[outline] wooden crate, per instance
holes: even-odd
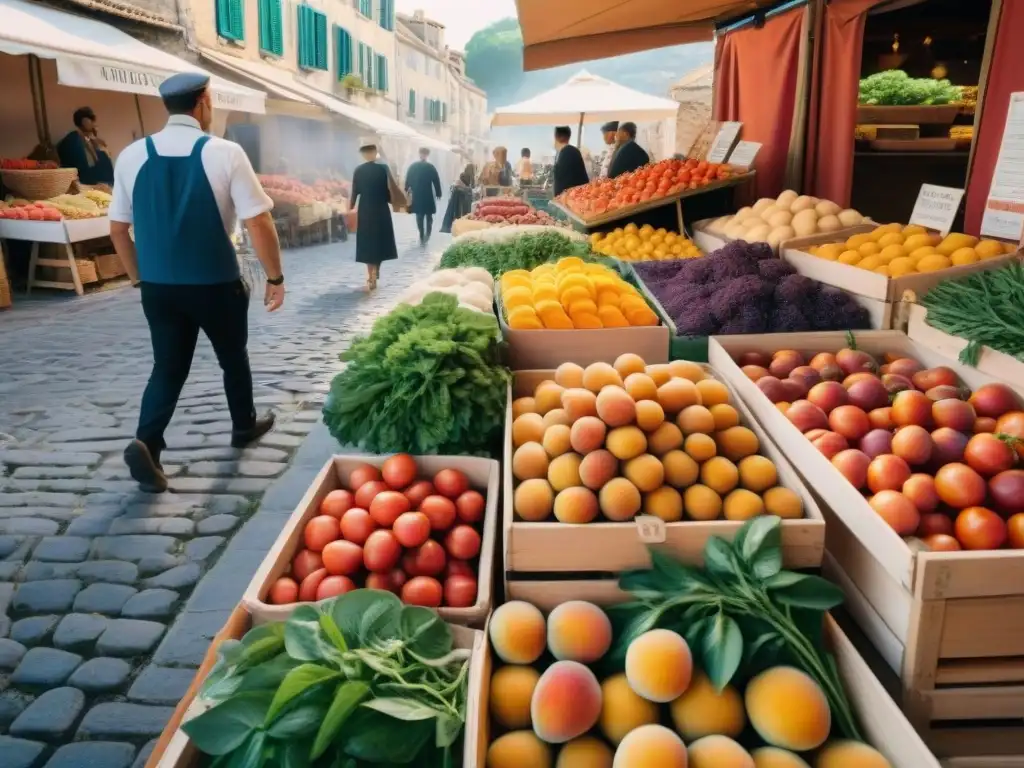
[[[54,266],[40,265],[38,269],[38,276],[40,280],[58,283],[72,284],[72,280],[70,266]],[[79,278],[82,284],[88,284],[97,282],[101,279],[97,271],[96,263],[93,259],[85,258],[76,258],[75,262],[77,267]]]
[[[94,258],[96,271],[99,279],[104,280],[123,276],[127,274],[123,264],[119,257],[116,253],[98,254]]]
[[[531,396],[539,383],[554,376],[553,370],[515,372],[507,407],[503,472],[503,535],[506,597],[518,598],[537,584],[558,583],[569,578],[572,585],[591,583],[598,573],[611,580],[624,571],[650,567],[649,536],[634,522],[594,522],[582,525],[565,524],[557,522],[526,522],[516,518],[513,501],[514,486],[511,468],[512,444],[512,402],[515,397]],[[824,547],[825,525],[816,503],[796,473],[736,395],[731,400],[740,412],[742,422],[756,433],[761,443],[761,452],[775,463],[781,484],[795,491],[802,498],[806,519],[782,521],[785,564],[790,568],[811,568],[820,566]],[[743,525],[739,522],[717,520],[708,522],[686,521],[665,524],[661,549],[688,563],[701,564],[705,542],[713,535],[731,540]],[[661,525],[655,539],[661,539]]]
[[[847,345],[845,332],[714,337],[709,346],[710,363],[728,380],[822,502],[821,509],[827,522],[825,572],[841,583],[848,593],[848,609],[902,681],[904,711],[935,752],[942,757],[1024,753],[1024,634],[1024,550],[941,552],[920,551],[898,535],[871,509],[866,500],[760,391],[742,372],[732,356],[749,351],[771,352],[785,348],[808,354],[841,349]],[[948,365],[973,389],[994,379],[958,363],[895,331],[870,331],[856,333],[858,348],[876,355],[889,351],[912,357],[929,366]]]
[[[370,464],[379,467],[389,457],[370,455],[338,456],[329,460],[317,476],[283,527],[281,532],[253,577],[242,598],[242,604],[252,613],[257,624],[285,619],[299,603],[288,605],[274,605],[264,602],[273,583],[288,571],[294,555],[303,545],[303,532],[307,521],[318,514],[320,504],[330,491],[344,487],[342,482],[357,465]],[[484,493],[486,503],[479,558],[477,602],[467,608],[441,607],[437,612],[448,622],[482,627],[490,613],[493,595],[493,561],[497,526],[500,473],[498,462],[490,459],[461,456],[422,456],[415,459],[422,474],[428,477],[445,468],[459,469],[466,474],[472,487]]]

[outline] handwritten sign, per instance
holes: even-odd
[[[950,231],[964,195],[964,190],[927,184],[923,184],[908,224],[921,226],[938,231],[945,237]]]
[[[1006,240],[1018,241],[1024,228],[1024,91],[1010,94],[1010,101],[1004,131],[982,220],[981,235]]]
[[[1024,243],[1024,216],[1011,210],[1002,210],[996,207],[987,207],[984,211],[980,230],[983,236],[997,239]]]
[[[722,125],[712,144],[707,157],[707,162],[723,163],[726,159],[738,136],[742,126],[742,122],[724,122]]]
[[[664,543],[666,539],[666,524],[662,519],[651,515],[640,515],[635,517],[639,539],[644,543],[649,544],[657,544]]]
[[[763,145],[757,142],[739,141],[728,158],[728,162],[733,165],[745,168],[749,168],[753,165],[755,157]]]

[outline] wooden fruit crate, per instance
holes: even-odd
[[[827,524],[825,572],[846,589],[849,611],[902,681],[904,711],[939,757],[1024,754],[1024,588],[1024,550],[926,552],[900,537],[871,509],[866,500],[751,382],[732,358],[747,351],[771,352],[792,348],[807,355],[847,347],[845,332],[823,332],[766,335],[714,337],[708,350],[711,363],[735,389],[820,500]],[[944,356],[897,331],[866,331],[856,333],[857,347],[877,356],[889,351],[912,357],[928,366],[949,365],[972,390],[994,379]]]
[[[124,276],[126,271],[122,262],[116,253],[98,254],[94,258],[96,271],[100,280],[104,280]]]
[[[532,396],[538,383],[554,377],[554,370],[515,372],[508,399],[503,468],[503,512],[502,516],[506,597],[527,599],[526,594],[567,583],[585,597],[593,589],[603,589],[623,571],[650,567],[649,542],[687,563],[701,564],[705,542],[713,535],[731,540],[743,524],[728,520],[674,522],[661,524],[653,531],[635,522],[593,522],[580,525],[566,524],[555,521],[527,522],[517,518],[513,504],[514,484],[511,467],[512,447],[512,400],[522,396]],[[790,569],[818,567],[821,563],[825,537],[825,524],[816,503],[784,456],[734,393],[731,402],[741,414],[741,423],[753,430],[759,439],[762,453],[776,464],[780,484],[798,493],[802,501],[806,517],[799,520],[783,520],[782,530],[785,564]]]

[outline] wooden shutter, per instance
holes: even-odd
[[[442,101],[441,108],[441,122],[447,122],[448,117],[447,112],[447,103]]]
[[[315,68],[326,71],[328,68],[328,58],[327,18],[324,13],[317,11],[313,11],[314,31],[314,64]]]
[[[216,4],[217,22],[217,31],[219,36],[231,40],[244,40],[244,0],[217,0]]]
[[[381,91],[387,92],[388,88],[388,61],[385,55],[376,55],[376,88]]]
[[[415,116],[416,112],[416,94],[414,89],[410,89],[409,94],[408,106],[409,116]]]
[[[281,0],[259,0],[258,8],[259,24],[259,43],[261,51],[279,56],[283,55],[283,43],[282,10]]]
[[[315,57],[312,44],[315,34],[312,27],[312,9],[305,5],[298,5],[297,10],[298,65],[302,68],[311,68]]]
[[[394,31],[394,4],[393,0],[380,0],[380,12],[379,25],[383,28],[390,31]]]
[[[369,18],[373,18],[373,0],[359,0],[359,10],[361,14]]]
[[[352,58],[353,54],[352,45],[352,37],[348,31],[335,24],[335,43],[337,63],[337,77],[340,80],[353,72],[353,65]]]

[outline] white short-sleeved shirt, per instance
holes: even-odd
[[[239,144],[217,137],[211,137],[202,150],[202,162],[228,235],[234,234],[237,218],[247,220],[272,209],[274,204],[263,189],[247,156]],[[115,167],[113,197],[108,212],[110,220],[129,224],[133,223],[132,198],[136,179],[148,157],[146,143],[144,138],[128,146],[119,156]],[[165,128],[151,136],[157,153],[164,156],[186,156],[191,153],[196,141],[204,135],[197,120],[189,116],[175,115],[170,117]]]

